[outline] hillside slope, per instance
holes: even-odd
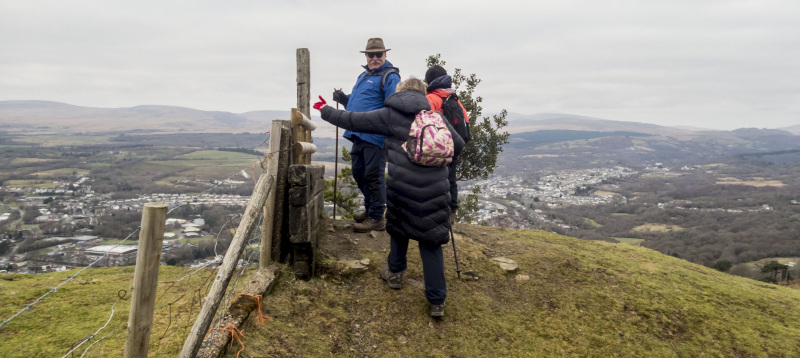
[[[422,271],[417,249],[411,244],[408,268],[401,291],[388,290],[377,274],[388,249],[388,234],[353,234],[347,227],[329,228],[319,247],[324,258],[319,265],[318,277],[307,282],[294,280],[286,267],[276,288],[263,304],[265,314],[273,319],[261,326],[253,316],[245,323],[242,357],[337,356],[485,357],[508,356],[796,357],[800,355],[800,291],[732,276],[639,247],[580,240],[544,232],[463,225],[456,226],[457,248],[462,269],[476,272],[478,279],[456,279],[451,248],[444,249],[449,293],[445,318],[439,322],[429,318],[422,290]],[[128,287],[133,268],[92,269],[0,330],[0,350],[3,356],[60,356],[68,351],[71,344],[95,332],[106,321],[117,290]],[[214,273],[198,273],[188,285],[167,283],[188,273],[190,269],[163,267],[160,289],[168,292],[161,302],[178,302],[173,308],[157,310],[150,353],[174,357],[197,312],[199,300],[179,299],[202,291],[202,281]],[[15,281],[0,281],[0,318],[6,318],[70,274],[14,276]],[[87,355],[119,356],[124,338],[124,329],[119,329],[99,345],[95,345]],[[337,259],[371,259],[370,267],[362,274],[349,274]],[[493,256],[510,256],[521,266],[518,273],[508,274],[490,261]],[[127,300],[116,305],[118,314],[98,338],[127,323]],[[235,342],[225,356],[234,358],[240,346]]]

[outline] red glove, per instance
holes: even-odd
[[[313,108],[321,111],[322,107],[326,106],[327,104],[328,103],[324,100],[322,96],[319,96],[320,102],[315,103],[313,106]]]

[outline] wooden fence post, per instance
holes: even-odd
[[[300,48],[296,50],[297,64],[297,108],[310,119],[310,51],[306,48]],[[311,143],[311,136],[309,131],[305,130],[301,130],[301,134],[296,137],[302,141]],[[302,158],[300,162],[295,162],[292,164],[310,164],[310,154],[306,155],[302,155],[294,154]]]
[[[277,159],[275,182],[274,203],[275,206],[273,215],[272,242],[272,257],[279,261],[285,259],[291,249],[288,235],[288,171],[291,161],[291,147],[292,143],[290,121],[282,120],[277,120],[272,123],[278,122],[280,130],[280,142],[276,150],[280,150],[281,154]]]
[[[272,195],[265,203],[263,211],[262,237],[260,249],[260,267],[264,268],[268,266],[272,263],[272,250],[274,221],[273,219],[276,205],[277,195]],[[271,125],[269,143],[269,151],[270,155],[267,164],[267,174],[273,178],[277,178],[279,157],[288,155],[288,153],[281,153],[281,131],[282,126],[280,121],[274,120]],[[276,185],[274,179],[271,186],[268,190],[271,192],[276,192]]]
[[[266,174],[262,174],[259,178],[255,189],[249,201],[235,235],[227,251],[203,306],[180,352],[179,357],[184,358],[191,358],[196,356],[225,292],[237,265],[238,261],[255,226],[257,218],[270,194],[267,189],[273,186],[274,178]]]
[[[124,352],[124,358],[147,357],[155,302],[163,239],[166,217],[168,206],[162,203],[148,203],[144,205],[141,221],[141,226],[130,309],[129,314],[128,329]]]

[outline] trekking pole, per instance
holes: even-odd
[[[452,229],[453,222],[449,222],[449,229],[452,245],[453,245],[454,257],[456,268],[457,276],[460,280],[461,276],[461,271],[459,267],[459,264],[457,256],[455,240],[454,239],[454,235]]]
[[[338,171],[338,156],[339,151],[338,142],[339,128],[337,125],[336,129],[335,144],[334,156],[335,155],[334,179],[333,196],[333,219],[336,220],[336,208],[338,192],[337,193]],[[340,103],[336,102],[336,109],[339,110],[339,104]]]

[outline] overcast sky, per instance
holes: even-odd
[[[239,113],[256,110],[286,110],[296,105],[295,49],[308,47],[311,55],[312,95],[321,94],[330,100],[333,88],[343,88],[348,94],[365,61],[362,51],[369,37],[382,37],[390,51],[387,58],[406,76],[424,77],[426,56],[440,52],[448,70],[458,67],[483,79],[476,92],[483,97],[484,115],[504,109],[521,114],[562,113],[663,125],[731,129],[743,127],[776,128],[800,124],[800,1],[607,0],[539,1],[212,1],[74,1],[0,0],[0,100],[48,100],[93,107],[126,107],[149,104],[171,105]]]

